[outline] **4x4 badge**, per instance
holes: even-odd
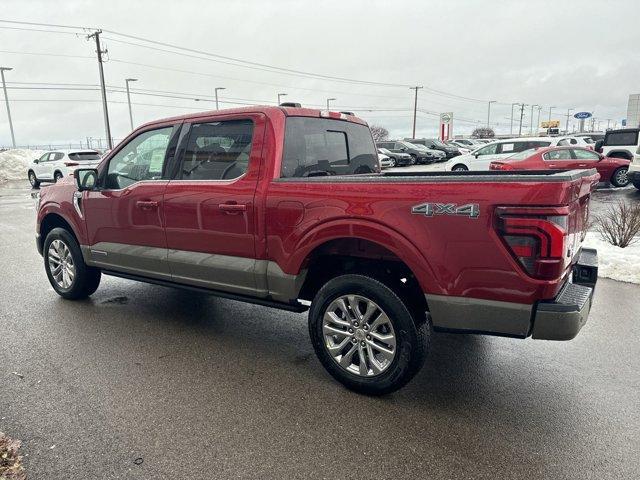
[[[472,218],[479,218],[479,204],[467,204],[459,206],[455,204],[445,203],[424,203],[412,207],[411,213],[418,214],[430,217],[437,215],[449,215],[466,216]]]

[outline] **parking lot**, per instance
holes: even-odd
[[[2,387],[0,391],[0,430],[22,441],[29,478],[401,478],[636,478],[640,467],[640,341],[635,333],[640,312],[639,286],[600,279],[589,322],[574,341],[560,343],[479,336],[435,335],[427,365],[407,387],[388,397],[371,398],[350,393],[329,377],[316,359],[308,339],[305,314],[288,313],[203,295],[105,277],[99,290],[88,301],[63,301],[50,287],[34,244],[34,209],[27,183],[19,182],[0,186],[0,250],[3,299],[0,310],[0,352]],[[612,195],[610,189],[596,192],[593,204],[595,212],[618,196],[638,198],[633,188]]]

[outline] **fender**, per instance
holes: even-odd
[[[415,276],[424,292],[444,294],[444,289],[435,282],[437,278],[434,274],[429,262],[420,252],[415,245],[402,234],[382,224],[366,220],[348,218],[350,219],[334,219],[316,226],[304,234],[297,244],[294,252],[283,267],[284,272],[299,273],[304,262],[314,249],[329,241],[342,238],[357,238],[378,244],[389,250],[408,266]]]
[[[617,149],[609,151],[604,155],[607,157],[611,157],[615,154],[621,154],[624,156],[622,157],[615,157],[618,158],[623,158],[629,160],[633,160],[634,156],[633,157],[633,153],[628,150],[624,149]]]
[[[37,227],[37,232],[40,236],[41,227],[42,223],[47,216],[51,214],[54,214],[60,217],[68,223],[72,230],[72,232],[81,245],[87,243],[85,227],[83,222],[78,217],[75,212],[71,203],[67,202],[60,204],[54,201],[48,201],[43,205],[41,205],[38,212]],[[43,237],[40,241],[44,241]]]

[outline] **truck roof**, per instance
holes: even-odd
[[[142,127],[179,120],[185,121],[190,120],[217,115],[224,115],[250,113],[262,113],[269,117],[284,113],[285,116],[300,116],[318,118],[328,118],[341,120],[368,126],[367,122],[356,116],[340,112],[308,108],[256,105],[251,106],[227,109],[206,111],[165,118],[146,123]]]

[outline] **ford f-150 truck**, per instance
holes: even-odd
[[[298,312],[309,310],[309,333],[318,358],[331,375],[351,389],[370,394],[383,394],[400,388],[414,376],[425,360],[432,330],[566,341],[574,337],[587,320],[597,276],[597,252],[580,248],[587,224],[590,195],[599,178],[595,170],[570,171],[395,173],[380,172],[375,145],[366,123],[353,115],[295,107],[250,107],[164,119],[139,127],[107,155],[97,168],[75,170],[74,176],[40,190],[37,212],[37,244],[49,281],[58,294],[67,299],[84,298],[97,290],[102,274],[212,293],[220,296]]]

